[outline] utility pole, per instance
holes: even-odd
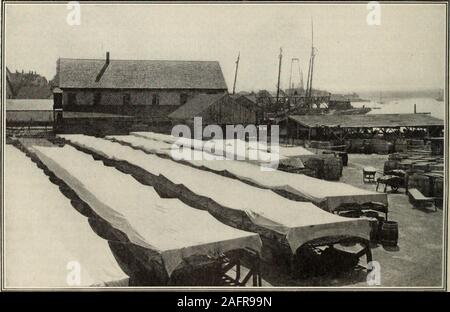
[[[282,48],[280,47],[279,61],[279,65],[278,78],[277,89],[276,102],[278,105],[279,99],[280,83],[281,68],[282,60]]]
[[[234,96],[235,92],[236,82],[237,78],[238,68],[240,57],[240,52],[239,52],[236,62],[235,70],[235,74],[233,86],[233,93],[232,93]]]

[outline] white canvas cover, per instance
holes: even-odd
[[[124,161],[139,167],[156,176],[161,175],[165,177],[175,184],[182,184],[195,194],[209,198],[223,207],[245,212],[253,223],[284,235],[294,253],[302,245],[308,241],[326,236],[348,235],[369,239],[370,230],[369,221],[365,219],[354,219],[341,217],[325,211],[311,203],[292,201],[280,196],[269,190],[255,187],[235,179],[228,178],[206,171],[201,170],[153,155],[148,155],[141,151],[102,139],[83,135],[67,135],[61,136],[73,143],[88,149],[109,159]]]
[[[127,279],[126,274],[121,270],[110,249],[107,241],[97,236],[90,227],[86,218],[80,214],[71,206],[70,202],[37,166],[19,150],[10,145],[6,145],[5,162],[5,219],[5,281],[6,287],[18,287],[22,288],[31,287],[69,287],[99,285],[109,282]],[[80,273],[79,285],[76,276],[68,274],[75,271],[79,263]]]
[[[265,152],[271,152],[271,145],[263,142],[259,142],[255,140],[246,141],[239,139],[229,139],[225,140],[214,140],[216,141],[223,142],[223,144],[230,146],[235,146],[239,144],[245,144],[245,149],[249,149],[258,150]],[[309,155],[314,155],[314,153],[301,146],[282,146],[278,145],[278,152],[281,158],[290,157],[295,157]]]
[[[265,155],[266,152],[270,153],[271,148],[270,144],[254,141],[255,140],[244,141],[240,139],[231,139],[217,140],[211,140],[218,143],[225,147],[221,151],[226,150],[230,152],[234,149],[237,150],[236,145],[244,146],[244,150],[259,150],[262,160],[269,156]],[[204,147],[200,140],[181,139],[170,135],[151,132],[132,132],[131,135],[142,137],[165,143],[173,144],[179,142],[186,146],[194,146],[198,148]],[[285,158],[309,155],[314,155],[314,153],[301,146],[278,146],[279,155],[281,159]]]
[[[187,149],[183,150],[185,157],[182,159],[197,167],[203,166],[214,171],[227,171],[242,180],[249,181],[266,188],[284,190],[302,197],[326,208],[327,210],[332,211],[342,204],[363,204],[369,202],[377,202],[388,205],[387,194],[363,189],[345,183],[339,182],[327,181],[304,175],[277,170],[269,171],[262,171],[259,166],[240,161],[218,161],[204,160],[204,153]],[[171,157],[170,144],[146,139],[142,137],[126,136],[110,136],[112,138],[149,152],[156,153],[161,153]]]
[[[164,134],[152,132],[132,132],[129,134],[136,136],[142,137],[158,141],[172,144],[176,142],[179,138],[175,137],[171,135]]]
[[[152,187],[142,185],[129,175],[121,173],[113,168],[107,167],[90,156],[67,145],[61,148],[34,146],[33,150],[42,162],[57,176],[76,192],[79,197],[85,202],[104,220],[114,227],[127,235],[128,239],[134,244],[158,252],[169,277],[184,259],[193,255],[216,255],[221,252],[248,247],[256,251],[260,251],[261,241],[258,234],[251,233],[232,228],[219,222],[207,212],[195,209],[186,205],[177,199],[161,199]]]
[[[253,142],[247,142],[238,139],[234,140],[219,140],[217,139],[205,141],[194,139],[174,137],[170,135],[150,132],[132,132],[131,135],[161,142],[171,144],[187,147],[200,151],[204,150],[213,154],[232,160],[244,160],[256,163],[267,163],[275,159],[276,156],[278,160],[283,160],[285,157],[279,154],[275,155],[271,153],[266,149],[264,149],[264,145],[259,146]]]

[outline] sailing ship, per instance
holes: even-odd
[[[278,78],[276,88],[276,96],[264,90],[258,92],[256,97],[258,106],[263,107],[265,116],[270,114],[278,118],[283,118],[289,115],[295,114],[300,115],[318,114],[331,115],[353,115],[366,114],[371,111],[371,107],[352,107],[350,97],[343,101],[345,105],[334,105],[336,101],[331,101],[331,94],[317,89],[313,89],[313,79],[315,58],[318,50],[314,45],[314,37],[313,22],[311,19],[311,46],[306,85],[305,90],[303,82],[303,72],[300,66],[299,58],[291,58],[291,64],[289,82],[289,88],[283,91],[280,87],[280,82],[283,54],[282,48],[280,48],[278,67]],[[293,63],[297,63],[300,81],[299,88],[295,88],[295,84],[292,81],[292,77],[294,68]],[[235,78],[233,86],[233,93],[235,88],[239,55],[236,64]],[[355,92],[352,96],[358,98]],[[265,91],[265,95],[261,93]]]

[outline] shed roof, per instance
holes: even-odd
[[[215,61],[178,61],[156,60],[111,60],[98,81],[96,79],[105,64],[105,59],[77,59],[61,58],[59,61],[58,71],[60,88],[120,88],[143,89],[222,89],[226,90],[227,88],[219,62]]]
[[[185,120],[193,118],[193,117],[198,116],[206,109],[215,103],[227,94],[222,94],[200,94],[189,100],[183,105],[167,116],[172,119],[178,119]]]
[[[426,114],[369,114],[367,115],[292,115],[287,118],[303,126],[312,128],[319,127],[337,127],[339,126],[343,128],[378,128],[411,127],[434,126],[444,126],[444,121]]]

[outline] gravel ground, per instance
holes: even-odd
[[[372,250],[374,260],[379,261],[381,274],[381,286],[436,286],[442,286],[442,274],[443,222],[443,209],[438,209],[437,213],[432,209],[414,209],[410,203],[404,189],[399,189],[398,193],[388,194],[389,206],[389,219],[399,223],[399,235],[398,250],[387,250],[380,246]],[[388,156],[380,155],[363,155],[355,154],[349,156],[349,165],[344,171],[341,181],[364,188],[374,190],[375,184],[362,184],[362,167],[371,165],[382,172],[384,163]],[[366,286],[364,282],[357,285]]]
[[[388,187],[389,213],[389,219],[399,223],[399,236],[398,247],[393,249],[385,249],[381,245],[373,246],[372,252],[374,260],[379,262],[380,282],[380,287],[440,287],[442,283],[442,258],[443,212],[441,208],[435,213],[433,208],[428,210],[414,209],[409,202],[404,189],[400,188],[398,193],[391,193]],[[368,287],[366,271],[360,267],[356,268],[353,272],[348,272],[336,277],[324,277],[301,280],[294,279],[285,273],[278,271],[273,265],[263,264],[262,271],[265,285],[280,286],[334,286],[357,287]],[[370,190],[375,190],[376,184],[362,182],[362,168],[369,166],[375,167],[381,175],[387,155],[372,155],[350,154],[348,167],[344,167],[343,176],[339,181]],[[364,256],[361,265],[366,266]]]

